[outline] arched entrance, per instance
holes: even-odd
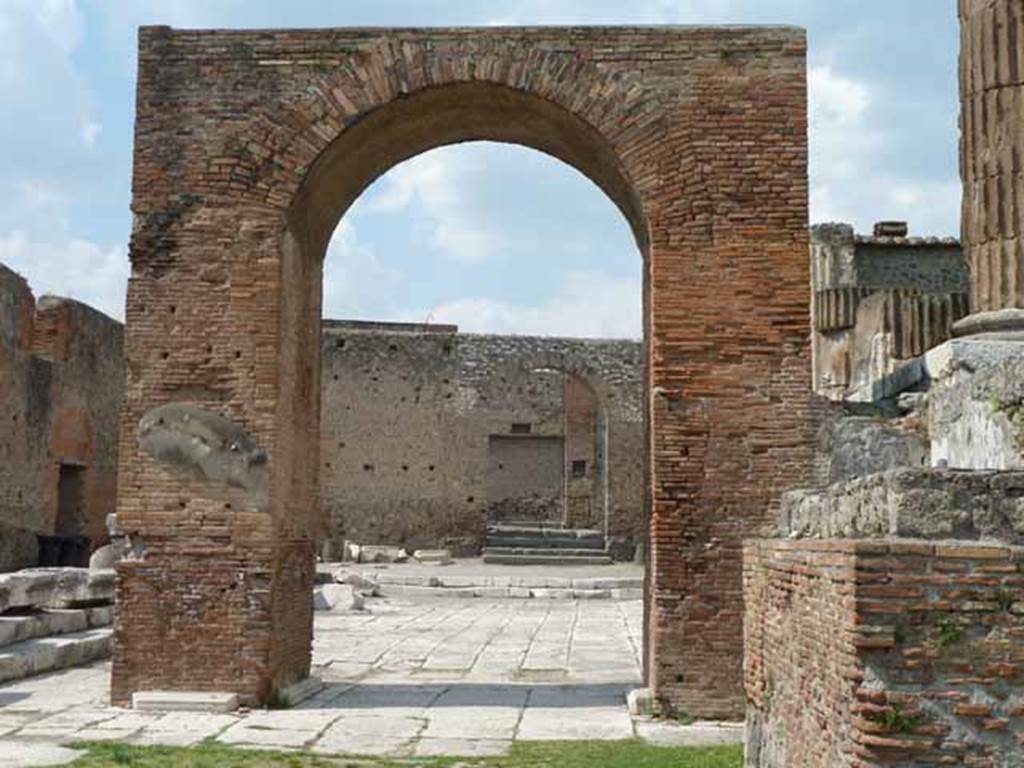
[[[694,716],[725,717],[742,713],[741,541],[769,524],[781,490],[801,483],[810,467],[805,46],[803,31],[786,28],[658,28],[196,32],[147,27],[141,31],[127,340],[128,384],[121,440],[118,523],[144,547],[144,555],[120,565],[112,696],[120,704],[142,689],[229,690],[254,703],[309,673],[314,543],[322,526],[317,501],[320,289],[323,251],[340,216],[373,179],[400,161],[438,145],[476,139],[512,142],[544,151],[576,167],[604,190],[629,220],[645,262],[645,332],[648,349],[649,494],[651,498],[648,674],[657,696]]]

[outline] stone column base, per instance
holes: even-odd
[[[953,325],[953,336],[960,338],[993,334],[1002,337],[1024,341],[1024,309],[1010,308],[999,310],[976,313],[963,318]]]

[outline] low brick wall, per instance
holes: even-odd
[[[745,545],[745,683],[748,702],[747,765],[762,768],[859,768],[949,765],[1000,768],[1019,765],[1024,744],[1024,548],[900,539],[860,541],[759,540]]]

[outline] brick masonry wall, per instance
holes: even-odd
[[[618,554],[627,557],[644,534],[642,346],[639,342],[461,334],[452,327],[325,321],[322,348],[321,494],[336,552],[344,539],[365,543],[390,543],[412,549],[446,546],[463,555],[480,553],[488,519],[529,519],[539,514],[558,523],[564,518],[562,479],[570,477],[573,458],[588,460],[588,476],[572,482],[568,492],[595,512],[581,522],[605,530],[605,481],[595,463],[598,439],[609,456],[607,471],[608,529]],[[543,452],[540,475],[518,461]],[[530,436],[514,436],[514,425],[529,425]],[[519,449],[505,462],[497,452]],[[539,496],[531,502],[530,487],[538,483]],[[597,433],[599,409],[602,433]]]
[[[115,509],[117,458],[117,426],[123,394],[122,324],[76,301],[45,296],[37,304],[24,279],[0,264],[0,523],[40,535],[55,534],[59,464],[66,463],[83,467],[83,511],[79,535],[89,538],[94,547],[106,542],[105,517]],[[22,561],[6,563],[6,568],[36,564]]]
[[[1017,765],[1024,746],[1024,548],[972,543],[892,539],[865,541],[803,541],[767,540],[748,542],[745,552],[745,677],[748,706],[747,766],[760,768],[866,768],[946,765],[1005,768]]]
[[[479,138],[521,143],[570,163],[604,189],[628,219],[644,258],[649,403],[651,528],[648,652],[650,683],[667,703],[705,717],[741,714],[741,539],[761,532],[774,517],[782,490],[800,484],[811,462],[808,278],[805,34],[796,28],[571,28],[506,29],[191,31],[141,29],[133,187],[132,275],[127,305],[129,382],[121,432],[119,522],[147,543],[146,567],[166,588],[156,595],[126,566],[117,585],[123,602],[157,601],[153,611],[118,613],[112,699],[121,704],[139,687],[212,685],[239,691],[248,701],[308,670],[311,624],[291,622],[276,608],[306,600],[308,591],[289,560],[324,529],[318,498],[319,333],[321,262],[329,236],[348,207],[375,177],[402,160],[438,145]],[[152,407],[184,400],[227,415],[250,434],[267,455],[268,495],[224,505],[223,488],[189,482],[138,450],[136,425]],[[236,566],[239,585],[267,577],[273,605],[246,615],[220,610],[218,593],[193,584],[181,563],[197,553]],[[263,660],[241,669],[209,652],[209,637],[245,637],[241,652]],[[171,680],[155,671],[203,655],[203,666]],[[160,614],[185,624],[153,623]]]

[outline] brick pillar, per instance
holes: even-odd
[[[962,235],[971,270],[971,315],[957,324],[955,333],[963,335],[997,331],[1024,332],[1024,208],[1024,69],[1024,11],[1019,0],[959,0],[962,42],[960,64],[961,114],[961,170],[964,187]]]

